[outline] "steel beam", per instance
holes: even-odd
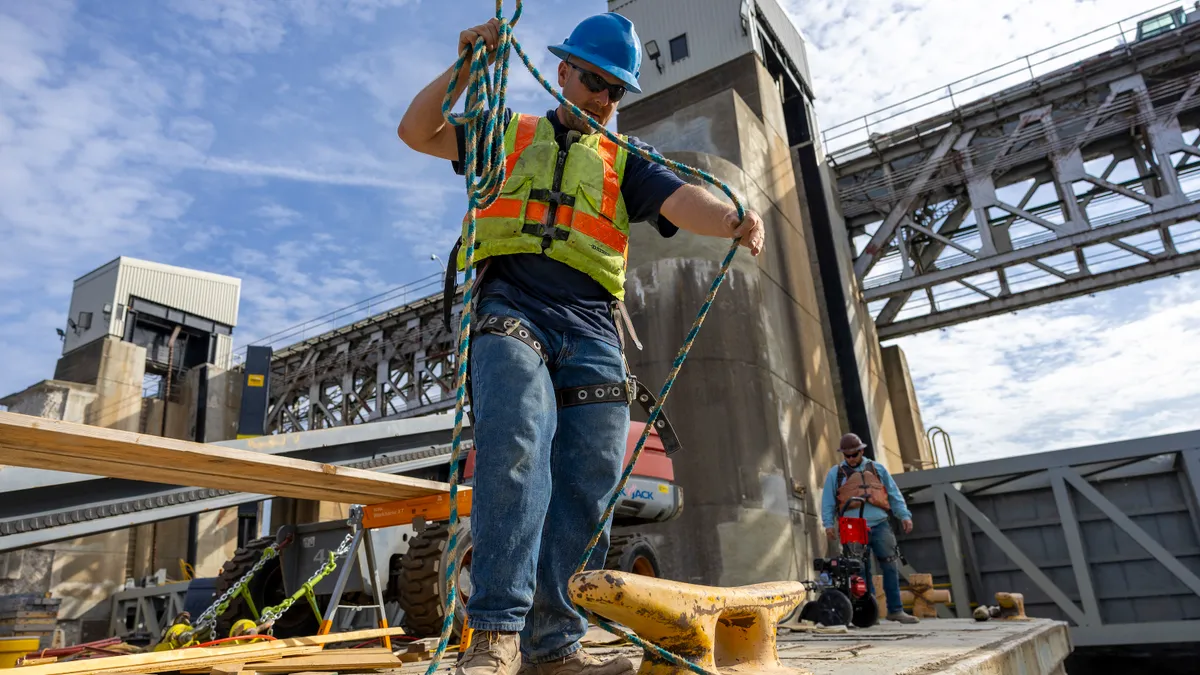
[[[144,624],[144,632],[156,639],[170,621],[183,611],[187,592],[190,582],[179,582],[160,586],[140,587],[119,591],[111,597],[109,634],[123,638],[139,633],[138,627]],[[126,613],[132,605],[134,612],[133,629],[126,628]],[[159,598],[163,602],[160,609],[156,602]]]
[[[455,335],[443,327],[441,317],[441,294],[436,294],[343,327],[338,328],[277,351],[272,358],[271,397],[267,428],[271,432],[307,431],[346,426],[382,419],[396,419],[452,409],[455,404]]]
[[[1200,635],[1200,620],[1185,621],[1108,624],[1103,626],[1075,626],[1070,628],[1073,645],[1080,647],[1180,643],[1195,643]]]
[[[918,175],[907,187],[899,202],[873,236],[863,255],[854,261],[854,269],[857,276],[861,279],[867,274],[894,235],[896,228],[905,217],[910,206],[929,180],[939,169],[942,161],[960,135],[960,130],[953,125],[944,135],[938,145],[925,161]]]
[[[969,321],[1035,307],[1057,301],[1130,285],[1200,268],[1200,250],[1190,253],[1159,259],[1094,275],[1080,277],[1059,283],[1001,297],[994,297],[975,303],[883,325],[878,328],[879,339],[885,340],[964,323]]]
[[[1087,617],[1035,564],[984,514],[965,496],[952,486],[946,484],[942,487],[943,495],[979,527],[1030,579],[1036,585],[1078,625],[1087,625]],[[953,530],[942,530],[944,535]],[[955,562],[961,567],[961,560]]]
[[[1085,551],[1079,526],[1065,482],[1064,471],[1060,469],[1054,469],[1049,472],[1056,503],[1064,534],[1073,571],[1086,619],[1083,625],[1100,625],[1102,621],[1094,587],[1092,585],[1088,558]]]
[[[1059,470],[1064,479],[1077,489],[1080,493],[1108,516],[1113,522],[1147,551],[1161,564],[1196,594],[1200,596],[1200,578],[1183,564],[1104,496],[1089,483],[1068,467]]]
[[[1200,449],[1196,449],[1179,453],[1180,475],[1185,501],[1190,515],[1190,519],[1198,540],[1200,542]]]
[[[1161,226],[1200,218],[1200,203],[1192,203],[1163,212],[1148,214],[1113,225],[1034,245],[974,262],[930,272],[919,277],[864,289],[863,296],[868,302],[888,297],[900,293],[959,280],[965,278],[1066,252],[1157,229]]]
[[[946,486],[941,486],[935,494],[935,505],[939,529],[942,534],[943,549],[949,572],[953,602],[956,614],[960,618],[967,618],[971,616],[969,588],[964,570],[962,550],[957,527],[947,499],[950,488]]]
[[[1020,456],[896,474],[893,478],[902,490],[909,491],[945,483],[958,483],[1022,473],[1029,473],[1061,467],[1082,466],[1200,449],[1200,431],[1189,431],[1143,438],[1092,445]]]

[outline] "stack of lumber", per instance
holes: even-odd
[[[258,674],[372,672],[382,669],[399,669],[404,663],[387,648],[327,649],[326,645],[349,642],[358,643],[382,637],[404,634],[400,628],[366,630],[231,646],[199,647],[65,662],[23,666],[13,671],[17,675],[120,675],[164,673],[183,673],[189,675],[254,675]]]
[[[448,484],[255,452],[60,421],[0,411],[0,464],[63,471],[192,487],[229,490],[346,504],[376,504],[449,492]]]

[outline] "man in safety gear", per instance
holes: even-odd
[[[887,606],[886,619],[903,623],[916,623],[920,620],[905,612],[901,600],[899,578],[899,549],[895,535],[889,524],[889,512],[897,516],[905,533],[911,532],[913,526],[910,512],[902,495],[885,466],[863,456],[867,446],[857,434],[847,433],[841,439],[839,448],[845,460],[831,468],[825,480],[822,496],[822,521],[829,540],[837,540],[837,519],[845,510],[847,516],[858,517],[861,501],[855,501],[847,507],[849,501],[858,498],[866,500],[861,512],[869,527],[869,548],[880,563]],[[865,574],[869,594],[874,595],[873,577],[868,556],[868,564]]]
[[[507,179],[498,200],[477,214],[476,270],[480,276],[474,316],[469,369],[476,462],[471,523],[473,546],[468,617],[475,636],[457,671],[463,675],[562,674],[624,675],[634,668],[623,656],[604,663],[579,650],[588,623],[568,598],[567,583],[602,516],[622,470],[629,424],[630,382],[623,351],[623,331],[631,327],[622,307],[630,223],[647,222],[664,237],[673,237],[679,227],[699,235],[736,238],[757,257],[764,244],[763,220],[751,211],[740,221],[732,204],[682,180],[669,169],[631,154],[561,106],[541,116],[502,111]],[[639,93],[640,41],[632,24],[623,16],[608,12],[584,19],[563,43],[548,48],[558,58],[557,83],[565,98],[601,125],[608,123],[625,92]],[[454,66],[417,94],[398,127],[399,137],[414,150],[452,161],[456,173],[463,174],[466,152],[463,128],[446,123],[441,108]],[[482,37],[490,51],[497,47],[500,24],[495,19],[460,33],[459,54]],[[608,546],[608,524],[588,567],[602,567]],[[469,78],[466,62],[453,95],[457,101]],[[456,254],[458,269],[464,268],[465,250]],[[653,149],[633,138],[626,139],[641,148]]]

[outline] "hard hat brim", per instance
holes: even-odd
[[[633,74],[626,70],[613,65],[604,63],[604,60],[593,55],[586,51],[564,44],[548,46],[549,51],[559,58],[565,61],[572,56],[589,63],[621,81],[628,91],[640,95],[641,90],[637,83],[637,79]]]

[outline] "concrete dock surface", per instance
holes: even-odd
[[[778,637],[778,651],[784,665],[800,673],[819,675],[994,675],[1013,673],[1025,675],[1065,675],[1063,664],[1071,651],[1067,623],[1047,620],[976,622],[972,620],[936,619],[913,625],[904,625],[886,621],[869,629],[854,629],[846,633],[828,634],[781,628]],[[640,664],[641,650],[628,645],[594,644],[608,635],[594,628],[589,637],[587,651],[603,659],[621,653]],[[430,662],[421,661],[391,672],[406,675],[425,672]],[[437,672],[451,672],[457,654],[448,653]]]

